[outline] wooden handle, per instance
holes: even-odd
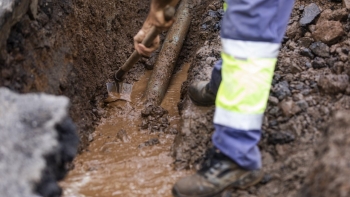
[[[132,67],[141,57],[141,56],[135,49],[134,51],[124,64],[125,65],[121,66],[115,74],[115,80],[117,81],[121,81],[125,73],[129,71]],[[161,31],[157,27],[153,26],[150,31],[146,36],[142,43],[142,44],[146,46],[147,48],[151,46],[153,42]],[[164,17],[166,21],[169,21],[174,18],[173,17],[175,13],[175,11],[174,7],[168,6],[167,6],[164,11]]]

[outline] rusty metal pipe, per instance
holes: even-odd
[[[191,20],[190,13],[189,4],[188,0],[182,0],[178,8],[175,16],[176,20],[175,22],[168,32],[158,57],[152,74],[147,87],[145,96],[146,102],[149,102],[155,105],[160,105],[168,88],[171,77],[178,57],[189,28]]]

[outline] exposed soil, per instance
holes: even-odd
[[[7,55],[0,65],[0,85],[22,93],[33,92],[43,92],[68,96],[72,101],[71,116],[78,126],[78,130],[81,137],[81,148],[86,147],[89,137],[101,116],[105,114],[102,101],[106,94],[105,84],[111,75],[127,58],[133,51],[133,37],[141,26],[148,12],[149,4],[139,0],[127,1],[91,0],[87,1],[77,0],[52,1],[48,0],[39,0],[38,13],[35,20],[28,12],[13,28],[7,43]],[[127,76],[128,82],[132,82],[144,71],[144,66],[139,62]]]
[[[315,152],[318,148],[320,143],[334,143],[334,141],[323,141],[327,127],[331,123],[330,119],[334,111],[349,109],[349,91],[348,54],[349,40],[347,35],[349,31],[348,13],[340,2],[315,1],[316,5],[320,10],[320,16],[316,16],[311,23],[303,27],[298,24],[303,16],[303,12],[312,1],[296,1],[294,9],[278,60],[269,101],[264,120],[262,138],[259,146],[262,152],[264,169],[266,174],[261,183],[244,191],[238,190],[228,191],[225,196],[301,196],[298,192],[308,176],[308,184],[314,188],[304,188],[304,196],[318,196],[322,194],[316,189],[323,188],[318,183],[324,186],[331,183],[341,170],[337,167],[333,170],[327,170],[327,178],[332,174],[332,178],[317,181],[318,177],[316,174],[332,165],[322,165],[331,153],[315,157]],[[182,130],[175,140],[173,147],[176,169],[198,168],[208,147],[211,147],[211,136],[213,131],[212,120],[214,107],[199,107],[194,105],[187,96],[187,85],[195,81],[210,79],[211,69],[220,56],[220,46],[219,33],[213,27],[219,27],[220,13],[215,5],[215,0],[212,5],[208,7],[207,14],[202,18],[200,35],[206,35],[205,42],[196,52],[189,72],[188,81],[184,83],[182,93],[182,100],[179,106],[182,117]],[[348,187],[339,184],[334,188],[328,188],[333,191],[340,187]],[[321,163],[312,165],[315,159],[322,159]],[[329,28],[324,28],[327,24],[331,24]],[[308,175],[311,169],[313,174]],[[318,152],[324,152],[324,148]]]
[[[170,88],[161,106],[144,106],[140,101],[150,71],[144,71],[153,67],[157,53],[148,60],[142,60],[126,75],[126,81],[130,83],[138,81],[133,88],[132,102],[118,102],[107,106],[102,102],[107,96],[105,84],[113,73],[127,58],[133,51],[133,37],[142,25],[149,8],[149,3],[139,0],[123,1],[95,0],[66,0],[62,1],[40,0],[36,19],[29,12],[12,29],[6,48],[7,53],[0,65],[0,85],[22,93],[33,92],[42,92],[65,95],[71,99],[71,116],[78,126],[81,142],[82,153],[75,162],[75,168],[63,184],[66,196],[170,196],[170,188],[177,178],[190,172],[183,169],[197,169],[211,143],[211,135],[214,130],[212,122],[215,107],[197,107],[188,99],[187,86],[197,80],[209,80],[213,65],[220,57],[221,46],[219,37],[220,21],[223,15],[222,0],[198,0],[193,2],[191,26],[178,60],[174,73],[189,68],[187,80],[182,84],[181,95],[178,83],[175,90]],[[348,167],[344,158],[340,159],[342,167],[333,167],[339,164],[330,162],[346,154],[348,142],[340,140],[347,137],[347,118],[344,114],[334,119],[339,122],[326,133],[332,114],[337,111],[350,108],[349,64],[350,44],[349,33],[350,27],[348,12],[340,2],[324,0],[315,1],[307,0],[297,0],[292,15],[278,60],[263,126],[262,139],[259,145],[262,152],[265,177],[258,185],[245,190],[231,190],[226,192],[225,196],[241,197],[272,196],[328,196],[320,188],[334,191],[343,188],[341,196],[349,186],[344,175],[337,179],[338,186],[326,187]],[[327,178],[318,180],[320,171]],[[309,9],[313,9],[311,14],[307,14]],[[328,154],[330,150],[334,150],[333,154]],[[174,173],[173,168],[180,170]]]

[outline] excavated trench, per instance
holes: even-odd
[[[107,104],[103,102],[107,95],[105,84],[133,51],[133,37],[138,31],[147,15],[150,3],[139,0],[124,1],[98,0],[67,0],[61,1],[43,0],[33,1],[27,10],[21,7],[23,14],[10,23],[6,42],[1,43],[0,64],[0,85],[19,93],[40,92],[67,96],[71,102],[70,115],[76,124],[80,140],[80,153],[76,158],[66,179],[61,184],[64,197],[125,196],[171,196],[170,188],[178,178],[191,173],[199,166],[207,148],[211,146],[210,137],[213,131],[212,119],[214,107],[196,107],[187,97],[187,86],[194,81],[208,80],[214,63],[220,58],[220,41],[219,37],[220,23],[223,13],[221,0],[191,0],[191,25],[177,61],[169,87],[161,106],[145,105],[145,90],[159,51],[149,59],[141,59],[125,77],[126,82],[133,84],[131,102],[119,101]],[[350,38],[349,1],[297,0],[288,27],[276,68],[270,97],[264,120],[262,139],[259,144],[262,154],[265,177],[258,185],[245,190],[229,190],[223,195],[235,197],[286,196],[347,196],[350,191],[348,154],[350,147],[348,138],[350,124],[349,111],[336,113],[350,108],[349,64]],[[20,0],[17,5],[26,6]],[[162,41],[167,32],[161,35]],[[0,23],[1,28],[8,27]]]

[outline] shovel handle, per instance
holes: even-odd
[[[135,49],[134,52],[132,54],[123,65],[117,71],[114,76],[116,81],[119,82],[123,79],[122,78],[132,67],[141,57],[141,56]],[[152,26],[150,31],[146,36],[142,43],[142,44],[146,46],[147,48],[151,46],[155,38],[160,34],[161,30],[158,28],[154,26]],[[167,6],[164,11],[164,17],[166,21],[169,21],[174,17],[175,11],[174,7],[168,6]]]

